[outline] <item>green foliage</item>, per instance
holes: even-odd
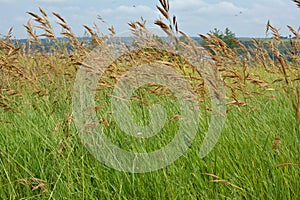
[[[283,163],[299,163],[299,125],[293,116],[293,109],[285,96],[278,94],[278,98],[273,100],[257,95],[255,100],[265,102],[256,104],[256,112],[247,107],[235,108],[228,113],[227,122],[220,139],[213,151],[205,159],[200,159],[198,154],[207,125],[208,117],[202,117],[198,136],[186,154],[168,167],[154,172],[142,174],[133,174],[116,171],[105,166],[96,160],[82,145],[74,124],[68,125],[68,118],[71,114],[68,91],[63,90],[58,93],[51,93],[49,97],[39,97],[30,95],[24,96],[24,105],[21,113],[0,112],[0,119],[11,123],[2,123],[0,127],[0,199],[143,199],[299,199],[299,166],[288,165],[276,166]],[[145,143],[141,145],[150,149],[156,146],[161,146],[163,140],[168,141],[173,131],[160,134],[161,140],[158,139],[152,143]],[[111,136],[112,143],[123,145],[136,145],[126,140]],[[114,134],[114,126],[108,126],[105,131]],[[227,180],[230,184],[215,181],[219,180]],[[118,132],[117,134],[124,139],[124,134]],[[215,178],[207,174],[214,174],[220,178]],[[136,107],[136,112],[143,108]],[[56,112],[51,110],[56,106]],[[173,127],[176,132],[176,123]]]
[[[210,31],[210,33],[219,38],[225,42],[229,48],[237,48],[238,46],[234,41],[234,39],[236,39],[235,33],[233,32],[228,28],[227,27],[223,33],[220,29],[214,28],[214,30]]]

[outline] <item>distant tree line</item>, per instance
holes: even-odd
[[[232,32],[229,28],[226,28],[224,32],[216,28],[215,28],[209,32],[209,35],[211,35],[215,36],[220,39],[224,42],[226,43],[227,47],[235,49],[237,49],[237,52],[239,52],[239,45],[234,41],[238,40],[244,45],[246,49],[253,49],[255,48],[253,40],[251,38],[247,39],[238,39],[235,34],[236,33]],[[297,38],[290,36],[286,37],[280,36],[281,41],[278,45],[277,47],[280,52],[285,55],[288,55],[293,47],[292,46],[290,40],[293,40]],[[270,56],[272,56],[272,52],[268,45],[264,44],[265,48],[268,52]],[[203,46],[207,46],[207,41],[203,40],[199,40],[198,43]],[[265,40],[269,40],[273,38],[261,38],[262,42]]]

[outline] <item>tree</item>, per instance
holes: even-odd
[[[239,46],[234,42],[234,39],[236,39],[235,33],[234,33],[228,28],[226,28],[224,33],[218,29],[216,28],[213,29],[215,30],[210,31],[210,33],[219,38],[225,42],[229,48],[235,48]]]

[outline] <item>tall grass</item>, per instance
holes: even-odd
[[[198,133],[187,153],[167,167],[157,171],[140,174],[132,174],[111,169],[100,163],[88,152],[82,144],[73,120],[71,105],[72,90],[77,71],[91,51],[90,46],[99,47],[109,36],[102,34],[95,23],[94,27],[83,26],[92,38],[90,45],[86,45],[76,37],[64,18],[57,13],[53,13],[62,29],[62,40],[55,35],[47,13],[41,8],[39,14],[28,12],[33,18],[25,25],[28,35],[28,43],[20,44],[13,40],[12,30],[0,40],[0,193],[0,199],[298,199],[300,192],[299,172],[300,156],[299,133],[300,129],[299,56],[299,31],[288,26],[295,38],[289,40],[292,48],[286,47],[280,36],[279,30],[268,23],[267,28],[273,35],[272,39],[261,41],[253,38],[254,48],[248,49],[236,39],[239,49],[231,49],[221,40],[212,35],[199,35],[206,41],[209,51],[204,52],[214,60],[226,89],[227,99],[227,119],[219,141],[211,153],[203,159],[199,159],[199,152],[210,117],[210,104],[207,84],[198,71],[180,56],[141,46],[140,51],[134,51],[124,55],[111,65],[99,83],[100,90],[96,96],[96,110],[100,122],[105,128],[105,132],[112,142],[127,150],[143,152],[160,148],[168,143],[177,131],[180,116],[177,109],[178,103],[167,88],[154,85],[141,88],[135,92],[132,98],[132,106],[136,124],[147,124],[149,120],[148,106],[158,102],[166,107],[170,122],[159,134],[147,141],[124,136],[116,124],[110,112],[110,101],[112,88],[122,74],[132,67],[145,63],[154,62],[167,64],[189,78],[198,96],[201,113],[201,117]],[[159,10],[162,14],[163,18],[155,22],[171,37],[186,36],[179,28],[175,16],[171,17],[169,2],[165,0],[160,0]],[[139,41],[146,40],[156,47],[161,44],[146,29],[145,22],[130,22],[130,29]],[[41,43],[41,37],[45,37],[54,42],[50,49],[36,49]],[[284,46],[286,54],[281,51],[280,46]],[[111,35],[116,34],[111,26]],[[42,32],[39,36],[35,32]]]

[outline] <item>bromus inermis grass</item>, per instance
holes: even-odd
[[[73,119],[72,102],[72,91],[78,69],[85,65],[85,60],[93,49],[102,45],[110,37],[100,32],[98,27],[83,26],[90,35],[91,41],[82,41],[76,37],[66,20],[58,13],[52,13],[57,20],[56,24],[62,29],[62,37],[55,36],[48,14],[41,8],[39,14],[28,12],[32,18],[25,26],[28,33],[28,41],[22,45],[13,39],[12,29],[0,42],[0,199],[298,199],[300,192],[300,156],[299,133],[300,129],[299,60],[299,32],[292,27],[288,27],[295,38],[288,41],[281,39],[279,30],[268,23],[266,28],[273,34],[274,38],[264,40],[252,39],[253,48],[246,48],[239,40],[235,41],[239,47],[235,49],[229,48],[223,41],[211,34],[199,36],[206,41],[209,50],[204,53],[213,59],[226,91],[227,115],[225,124],[218,142],[209,155],[202,159],[199,158],[199,151],[209,124],[211,109],[210,95],[205,81],[195,66],[179,55],[157,49],[163,42],[148,32],[144,21],[129,23],[131,31],[136,38],[139,51],[133,51],[119,58],[107,68],[99,82],[95,98],[96,105],[94,109],[106,136],[115,144],[128,151],[143,152],[154,151],[167,145],[177,133],[181,118],[179,102],[168,88],[160,85],[147,85],[140,88],[133,93],[130,104],[133,121],[140,125],[147,125],[151,121],[148,108],[152,105],[159,103],[166,109],[168,122],[158,134],[148,139],[138,138],[126,135],[118,126],[111,112],[111,99],[114,86],[125,72],[139,65],[155,62],[171,67],[189,79],[198,100],[200,111],[200,118],[198,132],[192,144],[185,154],[170,165],[159,170],[147,173],[133,174],[112,169],[100,163],[83,145]],[[171,37],[180,35],[186,37],[178,26],[176,17],[171,17],[168,0],[160,0],[159,10],[163,17],[155,22]],[[41,36],[46,38],[54,44],[47,46],[43,46]],[[148,41],[149,46],[138,46],[140,41]],[[43,32],[40,36],[36,34],[36,28]],[[115,34],[114,29],[110,27],[111,35]]]

